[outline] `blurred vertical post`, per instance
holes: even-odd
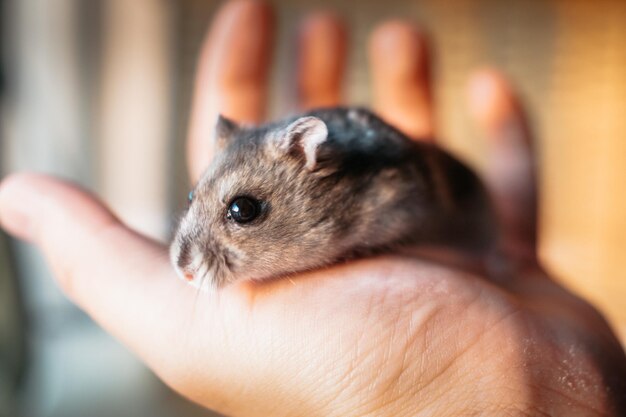
[[[0,154],[2,173],[21,170],[31,170],[59,175],[89,185],[91,178],[91,145],[89,139],[89,107],[83,94],[84,81],[81,58],[81,38],[78,33],[80,17],[79,8],[80,0],[8,0],[3,3],[2,16],[3,69],[2,118],[0,141]],[[10,260],[5,246],[0,249],[0,268],[2,320],[10,323],[0,336],[15,351],[6,353],[8,373],[23,357],[25,346],[18,338],[18,334],[25,331],[24,315],[39,323],[53,323],[60,317],[79,317],[50,278],[41,256],[32,247],[16,244]],[[31,326],[28,330],[29,354],[28,373],[21,388],[38,400],[24,404],[30,415],[38,415],[40,410],[49,409],[59,397],[62,390],[59,384],[50,383],[55,364],[63,360],[53,352],[53,346],[65,329],[57,327],[55,332],[41,331],[45,326]],[[24,292],[25,314],[15,314],[13,307],[22,301],[16,292],[15,274],[20,276],[20,288]],[[8,270],[9,260],[16,268]],[[12,400],[17,403],[19,396],[14,394]]]
[[[16,415],[17,392],[25,369],[25,328],[21,294],[18,290],[17,278],[15,274],[6,236],[3,232],[0,232],[0,416]],[[6,108],[5,104],[6,92],[6,67],[7,55],[5,51],[6,44],[0,41],[0,133],[4,130]],[[7,19],[5,0],[0,0],[0,39],[5,39],[7,35],[4,23]],[[2,144],[0,140],[0,156],[2,153]],[[2,171],[2,162],[0,158],[0,174]]]
[[[83,91],[83,81],[79,29],[79,0],[11,0],[6,2],[4,10],[2,41],[6,47],[5,90],[3,97],[3,110],[2,131],[0,138],[2,168],[4,172],[28,170],[50,173],[78,181],[89,186],[91,178],[91,145],[88,134],[90,115]],[[21,245],[16,247],[17,265],[21,276],[29,307],[42,312],[42,316],[47,317],[51,308],[67,309],[68,305],[49,276],[40,256],[31,248]]]
[[[85,140],[89,119],[82,92],[82,81],[78,27],[78,0],[14,0],[7,3],[6,10],[10,19],[5,19],[7,36],[7,63],[7,121],[2,138],[4,168],[10,171],[27,169],[43,171],[77,179],[84,184],[89,183],[91,163],[89,149],[89,142]]]
[[[10,263],[8,246],[4,234],[0,233],[0,415],[4,416],[15,415],[17,404],[17,392],[21,382],[25,368],[26,351],[25,340],[25,327],[20,294],[18,290],[16,277]]]
[[[162,238],[168,233],[168,188],[173,172],[168,139],[172,132],[173,78],[172,47],[172,10],[169,2],[158,0],[109,0],[104,3],[102,77],[99,118],[97,132],[100,154],[98,174],[102,196],[129,225],[153,237]]]

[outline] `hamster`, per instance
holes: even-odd
[[[360,108],[329,108],[309,112],[286,120],[257,127],[244,127],[220,115],[213,133],[215,158],[189,196],[189,205],[179,224],[170,249],[171,260],[179,276],[202,290],[212,290],[240,280],[260,280],[323,267],[343,260],[394,251],[401,247],[418,245],[445,246],[477,254],[490,250],[495,238],[490,202],[485,188],[477,176],[462,163],[431,143],[411,140],[368,110]]]

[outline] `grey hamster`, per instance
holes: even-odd
[[[180,276],[203,290],[215,289],[239,280],[259,280],[322,267],[343,260],[392,251],[406,245],[442,245],[477,253],[488,250],[495,240],[489,199],[481,181],[470,169],[447,153],[430,143],[413,141],[369,111],[361,108],[330,108],[313,111],[287,120],[256,127],[245,127],[219,116],[214,134],[216,156],[190,195],[189,205],[181,220],[171,246],[171,260]]]

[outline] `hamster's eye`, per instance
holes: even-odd
[[[193,200],[194,194],[193,190],[189,192],[188,197],[188,203],[189,201],[190,205]]]
[[[260,213],[260,207],[259,202],[249,197],[237,197],[231,203],[228,210],[227,217],[241,224],[250,222],[256,218],[257,218]]]

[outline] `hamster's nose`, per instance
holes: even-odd
[[[194,272],[190,271],[191,257],[191,245],[188,241],[184,241],[180,246],[176,263],[182,274],[185,280],[190,282],[194,280]]]

